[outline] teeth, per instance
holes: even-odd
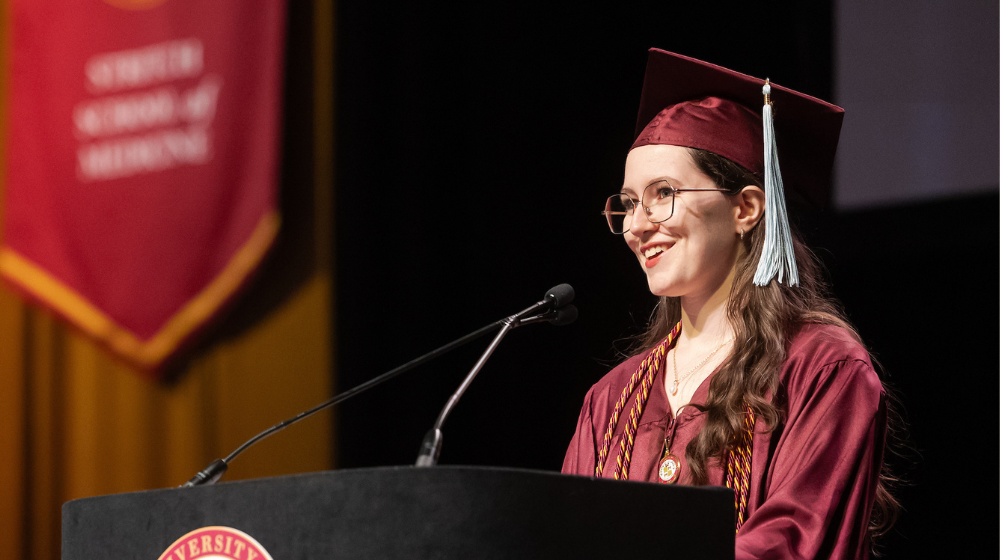
[[[656,246],[646,250],[644,253],[645,258],[649,259],[652,258],[665,250],[663,246]]]

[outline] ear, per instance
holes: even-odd
[[[736,226],[737,229],[736,234],[740,234],[741,231],[750,232],[759,222],[764,217],[765,197],[765,193],[761,188],[754,185],[747,185],[737,194],[733,197]]]

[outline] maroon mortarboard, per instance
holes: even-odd
[[[731,159],[758,175],[763,175],[764,150],[761,130],[764,80],[688,57],[654,48],[650,49],[636,126],[636,146],[646,144],[674,144],[704,149]],[[786,188],[815,206],[821,207],[828,201],[831,171],[844,115],[842,108],[771,82],[771,99],[775,111],[774,127]],[[661,140],[686,140],[693,141],[689,144]],[[657,126],[646,127],[658,117]]]
[[[732,160],[764,179],[766,196],[765,247],[754,283],[765,285],[776,275],[780,283],[787,274],[790,286],[798,283],[785,209],[783,175],[791,192],[819,208],[829,199],[830,176],[844,114],[842,108],[804,94],[712,64],[655,48],[650,49],[637,121],[635,147],[651,144],[668,144],[704,149]],[[781,165],[779,170],[776,146],[780,146]]]

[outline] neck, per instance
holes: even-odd
[[[706,296],[698,297],[681,297],[681,313],[682,329],[679,342],[684,341],[697,346],[706,345],[717,345],[722,341],[732,337],[732,330],[727,317],[727,306],[735,274],[735,267],[733,267],[726,278],[716,290]]]

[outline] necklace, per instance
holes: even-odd
[[[710,353],[697,365],[679,378],[678,373],[676,358],[677,351],[675,346],[673,349],[673,358],[674,380],[671,387],[671,395],[674,396],[677,394],[680,382],[685,380],[690,376],[701,368],[718,352],[733,339],[727,339],[714,350]]]

